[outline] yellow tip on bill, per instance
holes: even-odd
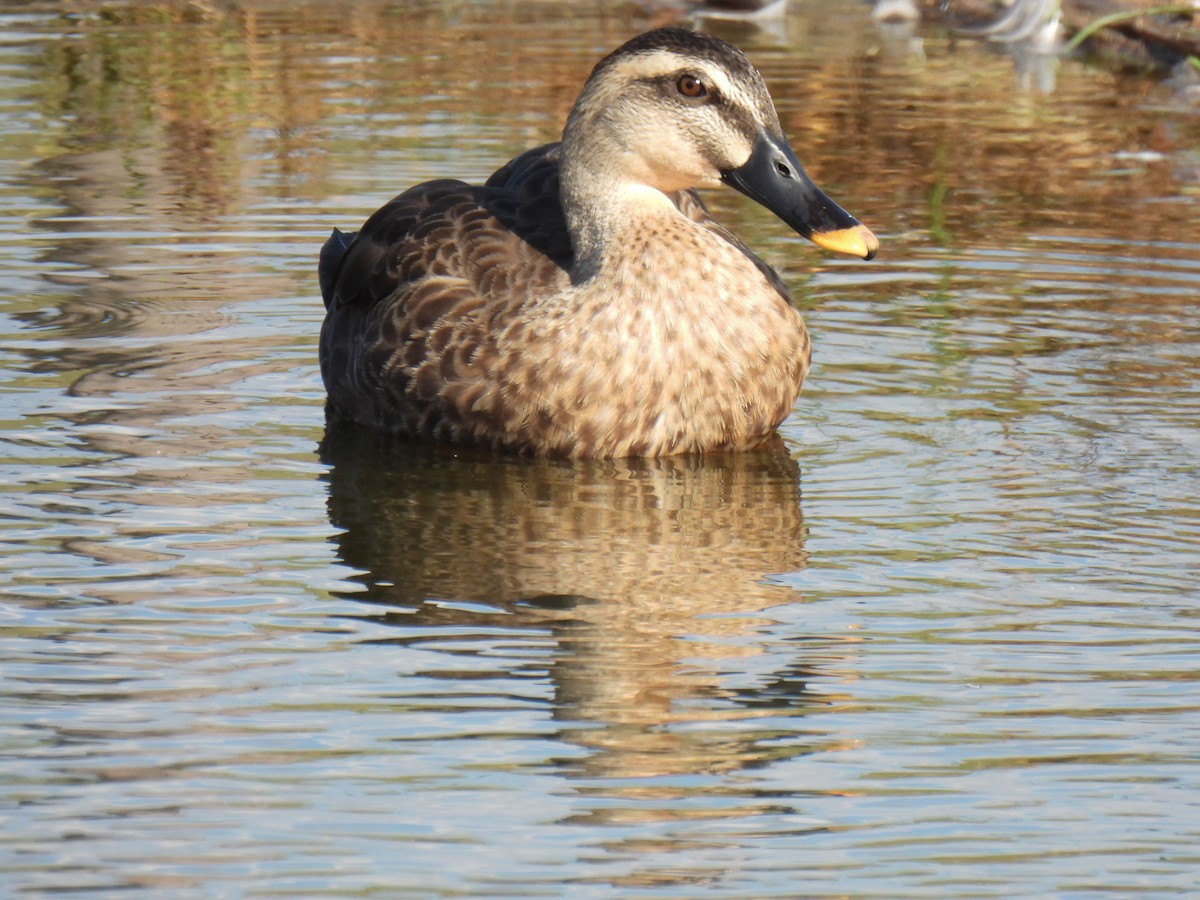
[[[879,246],[878,239],[868,228],[860,224],[849,228],[825,232],[814,232],[810,239],[819,246],[831,251],[860,257],[869,261],[875,256]]]

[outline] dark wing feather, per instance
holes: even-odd
[[[355,420],[407,434],[461,441],[484,439],[487,426],[503,426],[502,422],[489,421],[488,371],[497,366],[496,329],[507,313],[535,292],[542,294],[567,286],[572,249],[558,200],[558,145],[549,145],[524,153],[495,173],[483,187],[447,180],[428,182],[405,191],[372,215],[355,236],[335,232],[322,251],[319,274],[327,312],[321,340],[321,366],[332,408]]]
[[[471,191],[470,186],[460,181],[446,179],[423,183],[403,192],[374,213],[356,234],[345,234],[336,230],[322,249],[319,265],[319,277],[326,309],[349,305],[371,305],[387,296],[397,285],[397,265],[423,242],[428,242],[431,230],[441,223],[447,206]],[[397,259],[396,251],[408,250]]]

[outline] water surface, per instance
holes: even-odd
[[[7,893],[174,896],[970,897],[1179,895],[1193,890],[1200,857],[1200,477],[1200,115],[1174,85],[1064,62],[1013,57],[926,26],[910,34],[879,31],[865,7],[799,2],[776,24],[706,23],[761,65],[809,172],[884,241],[874,263],[830,258],[730,192],[708,197],[717,213],[785,274],[815,336],[814,371],[778,443],[758,453],[693,460],[575,464],[444,453],[325,427],[315,344],[322,316],[314,259],[330,227],[351,228],[402,187],[435,175],[480,178],[521,149],[553,138],[594,60],[668,12],[601,3],[267,4],[229,6],[0,4],[0,411],[5,489],[0,530],[3,793],[0,797],[0,868]]]

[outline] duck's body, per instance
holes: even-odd
[[[563,142],[529,151],[502,168],[482,187],[444,180],[415,186],[375,213],[354,238],[335,233],[321,254],[321,284],[328,310],[321,340],[322,369],[333,413],[385,430],[428,439],[568,457],[643,456],[749,448],[763,444],[791,409],[809,366],[808,334],[778,275],[711,218],[691,188],[729,181],[829,247],[872,256],[874,237],[809,183],[780,135],[773,107],[758,74],[739,52],[712,37],[663,29],[633,40],[597,65],[567,124]],[[763,176],[798,183],[808,204],[797,213],[762,187]],[[664,121],[646,128],[645,115],[664,109]]]

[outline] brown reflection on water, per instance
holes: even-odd
[[[137,200],[171,213],[211,217],[253,203],[266,183],[281,196],[325,198],[338,171],[377,168],[382,154],[454,145],[480,125],[499,128],[498,157],[480,165],[479,177],[524,146],[554,138],[584,78],[600,54],[662,17],[615,4],[572,4],[569,16],[551,17],[540,4],[395,4],[369,3],[286,6],[263,3],[199,7],[190,4],[110,5],[72,21],[72,39],[48,43],[39,75],[42,106],[65,124],[64,149],[81,154],[116,149],[134,170],[162,172],[162,185],[147,182]],[[803,159],[822,180],[889,213],[880,229],[950,225],[963,238],[976,239],[1001,225],[1014,230],[1083,221],[1103,227],[1138,216],[1144,237],[1166,237],[1186,218],[1170,205],[1141,211],[1137,200],[1177,196],[1189,176],[1169,161],[1195,144],[1197,125],[1145,113],[1163,89],[1152,80],[1073,68],[1053,97],[1024,93],[1007,73],[1009,63],[972,45],[950,52],[934,29],[919,60],[887,52],[888,41],[862,16],[847,16],[845,7],[809,3],[787,19],[782,41],[734,23],[708,20],[704,27],[741,44],[764,71]],[[1120,165],[1115,153],[1161,153],[1163,163]],[[908,216],[894,222],[892,208]]]
[[[381,606],[374,619],[400,629],[396,644],[433,645],[487,643],[498,632],[549,636],[555,647],[548,663],[556,713],[574,742],[594,752],[566,766],[593,776],[632,777],[724,771],[763,762],[762,732],[721,729],[719,723],[803,710],[815,701],[805,687],[815,671],[795,659],[743,697],[720,683],[723,661],[762,653],[753,636],[763,610],[803,598],[770,576],[803,569],[806,559],[797,467],[780,441],[760,453],[697,458],[579,463],[453,455],[339,426],[329,431],[321,450],[328,472],[330,521],[343,532],[335,539],[340,559],[360,572],[366,592],[348,595]],[[583,720],[601,728],[566,725]]]

